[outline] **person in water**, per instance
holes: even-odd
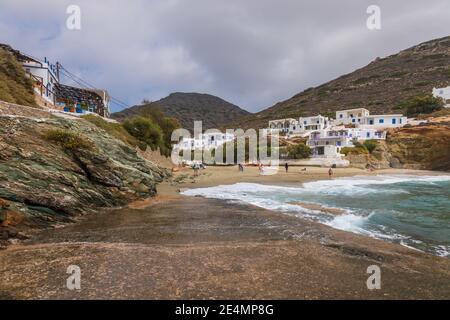
[[[330,168],[328,172],[329,176],[329,178],[332,178],[333,174],[333,171],[331,167]]]
[[[286,173],[288,173],[289,165],[286,161],[285,166]]]

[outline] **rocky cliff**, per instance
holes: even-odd
[[[18,231],[31,227],[45,226],[71,220],[75,216],[103,208],[114,207],[124,205],[134,200],[155,195],[157,184],[169,173],[139,156],[134,148],[115,138],[96,126],[82,119],[72,119],[57,117],[41,110],[0,103],[0,239],[19,236]],[[50,137],[49,132],[62,132],[73,138],[69,144]]]
[[[450,171],[450,122],[432,122],[427,124],[393,130],[389,132],[386,141],[380,142],[375,150],[370,154],[349,155],[347,157],[352,167],[365,168],[369,166],[376,169],[395,168],[429,170]]]

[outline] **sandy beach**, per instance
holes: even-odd
[[[271,176],[259,176],[257,168],[248,168],[241,174],[236,167],[209,167],[197,177],[187,168],[175,173],[171,180],[159,185],[157,197],[133,203],[127,208],[105,211],[83,217],[79,222],[63,227],[40,232],[24,243],[11,246],[0,252],[0,298],[29,299],[279,299],[450,299],[450,259],[430,255],[395,244],[339,230],[295,217],[247,205],[197,197],[179,196],[179,190],[240,182],[255,182],[265,184],[300,184],[304,182],[328,178],[328,169],[291,167],[288,174],[281,167],[278,174]],[[373,172],[357,169],[334,169],[335,177],[401,173],[431,175],[436,173],[400,170],[386,170]],[[66,288],[67,270],[68,265],[77,265],[82,269],[81,291],[71,291]],[[372,265],[380,266],[382,274],[382,286],[380,290],[369,290],[366,285],[367,268]]]

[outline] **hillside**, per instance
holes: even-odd
[[[361,107],[365,107],[373,113],[384,113],[401,112],[399,104],[403,101],[419,94],[430,94],[433,87],[449,86],[450,82],[450,36],[423,43],[390,56],[383,58],[377,58],[366,66],[362,68],[317,87],[308,89],[287,100],[278,103],[267,109],[240,119],[230,124],[229,127],[257,128],[267,126],[268,120],[289,117],[309,116],[319,114],[330,115],[337,110]]]
[[[25,76],[25,72],[22,67],[13,55],[0,47],[0,100],[12,103],[31,105],[35,105],[34,95],[31,81]]]
[[[158,106],[167,116],[177,118],[185,129],[193,130],[193,122],[203,120],[203,129],[215,128],[219,128],[225,124],[235,121],[240,118],[250,113],[218,97],[209,94],[189,93],[177,93],[173,93],[168,96],[156,102],[135,106],[117,113],[113,113],[111,117],[120,121],[128,117],[139,115],[144,115],[152,108]]]

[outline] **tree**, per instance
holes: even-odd
[[[377,144],[378,144],[376,140],[366,140],[365,142],[364,140],[363,146],[367,149],[369,153],[372,153],[374,151],[377,146]]]
[[[287,150],[288,154],[291,159],[303,159],[308,158],[311,156],[312,152],[311,148],[308,146],[304,144],[296,144],[298,145],[294,145],[288,146]]]
[[[149,118],[141,117],[139,116],[134,118],[125,120],[123,126],[131,135],[150,146],[153,149],[160,147],[163,141],[162,139],[163,135],[161,128],[156,124]]]
[[[420,114],[429,114],[439,110],[443,109],[445,104],[442,98],[438,97],[434,97],[431,95],[423,95],[417,96],[412,98],[406,102],[402,103],[402,106],[405,110],[406,116],[416,116]]]

